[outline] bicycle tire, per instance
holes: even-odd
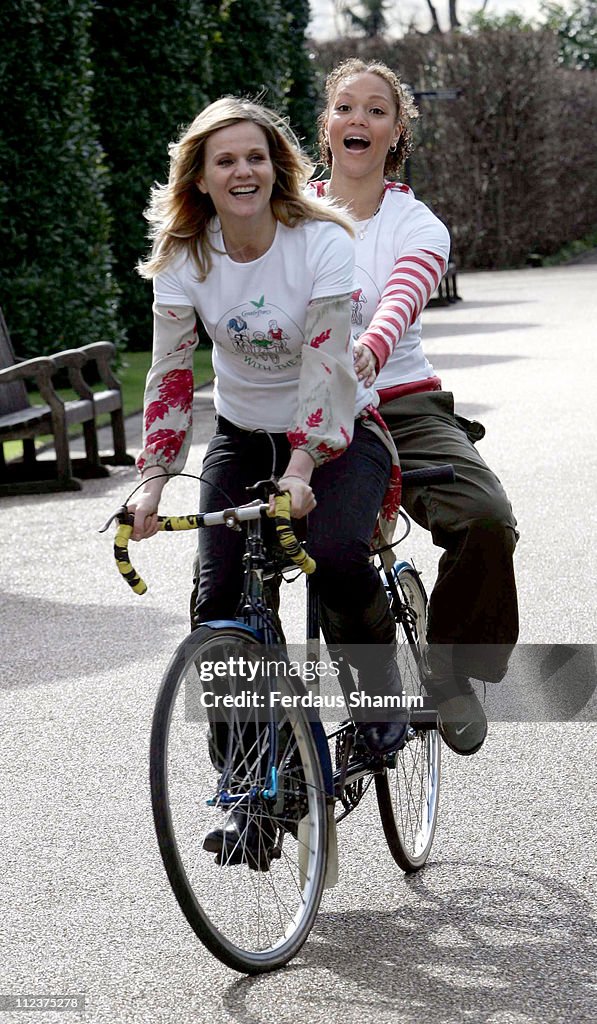
[[[227,749],[210,756],[204,730],[198,727],[197,696],[205,691],[200,679],[207,662],[221,655],[259,659],[268,651],[243,628],[200,626],[178,647],[164,675],[155,708],[151,735],[150,774],[153,815],[161,855],[170,884],[187,921],[207,948],[228,967],[250,975],[270,971],[284,965],[297,953],[311,930],[321,900],[327,860],[327,805],[320,764],[309,721],[301,706],[283,711],[277,724],[278,752],[278,798],[272,807],[254,793],[263,787],[263,771],[267,758],[261,745],[268,725],[255,720],[250,726],[232,709],[227,727]],[[226,824],[227,817],[239,804],[222,805],[223,794],[217,786],[227,768],[234,774],[228,781],[252,821],[276,831],[281,856],[271,860],[267,871],[243,862],[219,864],[202,846],[205,833]],[[285,695],[298,692],[292,680],[277,679],[276,688]],[[215,806],[208,806],[207,797],[215,799]]]
[[[441,745],[437,729],[418,730],[410,728],[406,743],[382,773],[375,775],[376,796],[385,837],[390,851],[397,864],[407,873],[415,872],[425,864],[432,846],[437,820],[441,774]],[[389,596],[397,622],[398,662],[404,690],[413,697],[421,694],[418,666],[425,643],[425,630],[427,597],[418,573],[408,563],[395,564],[391,571],[401,600],[398,607],[389,589]]]

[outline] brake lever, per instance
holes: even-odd
[[[102,527],[97,531],[100,533],[106,532],[112,523],[116,520],[120,523],[128,514],[128,509],[126,505],[122,505],[111,515],[103,527]]]
[[[255,492],[261,489],[266,496],[274,495],[278,496],[283,493],[279,486],[276,478],[272,475],[270,478],[258,481],[254,485],[250,485],[245,488],[249,492]]]

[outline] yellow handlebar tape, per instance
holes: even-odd
[[[133,526],[127,523],[120,523],[117,528],[114,541],[114,556],[119,571],[123,577],[135,593],[142,595],[147,591],[147,586],[130,562],[128,552],[128,543],[132,534]]]
[[[197,529],[203,517],[199,515],[189,515],[185,516],[178,516],[158,517],[159,529],[167,532],[174,531],[180,531]]]
[[[273,515],[279,542],[293,562],[306,574],[312,574],[316,567],[314,559],[307,554],[297,540],[291,528],[290,513],[290,495],[286,493],[275,497],[275,511]],[[134,568],[129,559],[128,546],[133,530],[132,516],[128,514],[123,516],[116,530],[114,541],[114,556],[119,572],[136,594],[143,595],[147,590],[147,585]],[[203,515],[178,516],[158,517],[159,530],[167,532],[181,531],[195,529],[202,523]]]
[[[123,577],[135,593],[142,595],[147,591],[147,585],[134,568],[129,560],[128,545],[133,529],[132,522],[127,521],[132,517],[127,515],[124,522],[120,522],[117,528],[114,541],[114,555],[118,569]],[[169,532],[197,529],[201,517],[196,515],[180,516],[158,517],[159,530]]]
[[[291,559],[305,574],[310,575],[315,571],[316,565],[315,561],[300,545],[291,528],[290,505],[290,496],[287,492],[280,495],[276,495],[274,500],[275,510],[273,514],[277,536],[280,544]]]

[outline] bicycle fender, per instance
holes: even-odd
[[[246,633],[247,635],[261,643],[264,643],[264,639],[263,632],[237,620],[212,620],[205,622],[201,622],[200,626],[215,630],[232,627]]]
[[[333,773],[327,737],[320,718],[310,718],[310,725],[321,766],[324,788],[327,796],[334,797]],[[207,628],[215,630],[232,627],[244,632],[249,636],[263,643],[263,636],[260,631],[236,620],[212,620],[201,624],[201,628]],[[192,633],[189,640],[193,637]]]
[[[391,571],[394,573],[395,577],[404,569],[408,569],[413,570],[413,567],[411,563],[407,561],[402,561],[400,562],[396,561],[393,566]]]
[[[334,797],[334,792],[333,773],[327,737],[323,726],[320,719],[318,718],[310,718],[310,724],[320,763],[325,792],[328,797]]]

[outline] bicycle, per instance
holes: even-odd
[[[298,674],[278,668],[291,665],[277,618],[265,599],[264,578],[297,566],[306,573],[307,658],[319,662],[320,625],[319,602],[312,575],[314,565],[291,531],[288,494],[276,494],[275,531],[284,556],[267,552],[261,522],[269,513],[269,501],[257,501],[216,512],[180,517],[158,517],[165,531],[223,526],[246,530],[244,585],[237,619],[202,624],[180,643],[165,672],[155,706],[150,745],[150,777],[153,815],[161,855],[172,889],[187,920],[206,947],[228,967],[252,975],[282,967],[300,950],[314,923],[324,889],[337,881],[336,825],[358,806],[373,781],[387,847],[404,872],[418,871],[428,858],[436,827],[440,781],[440,743],[435,710],[412,710],[406,741],[397,753],[373,756],[359,739],[358,726],[351,717],[327,734],[308,691]],[[397,625],[398,663],[406,695],[420,698],[419,662],[425,645],[426,593],[415,567],[404,560],[385,569],[383,557],[376,556]],[[119,520],[113,549],[120,572],[135,592],[143,593],[147,587],[130,564],[128,551],[133,519],[124,505],[106,524]],[[452,481],[452,466],[404,473],[404,486]],[[348,663],[339,655],[336,671],[343,693],[355,690]],[[267,497],[278,489],[271,479],[254,485]],[[196,724],[207,719],[210,726],[209,743]],[[410,531],[409,518],[400,512],[407,529],[391,548],[402,542]],[[232,844],[227,843],[227,823],[234,821]],[[213,835],[223,836],[222,844],[211,845]]]

